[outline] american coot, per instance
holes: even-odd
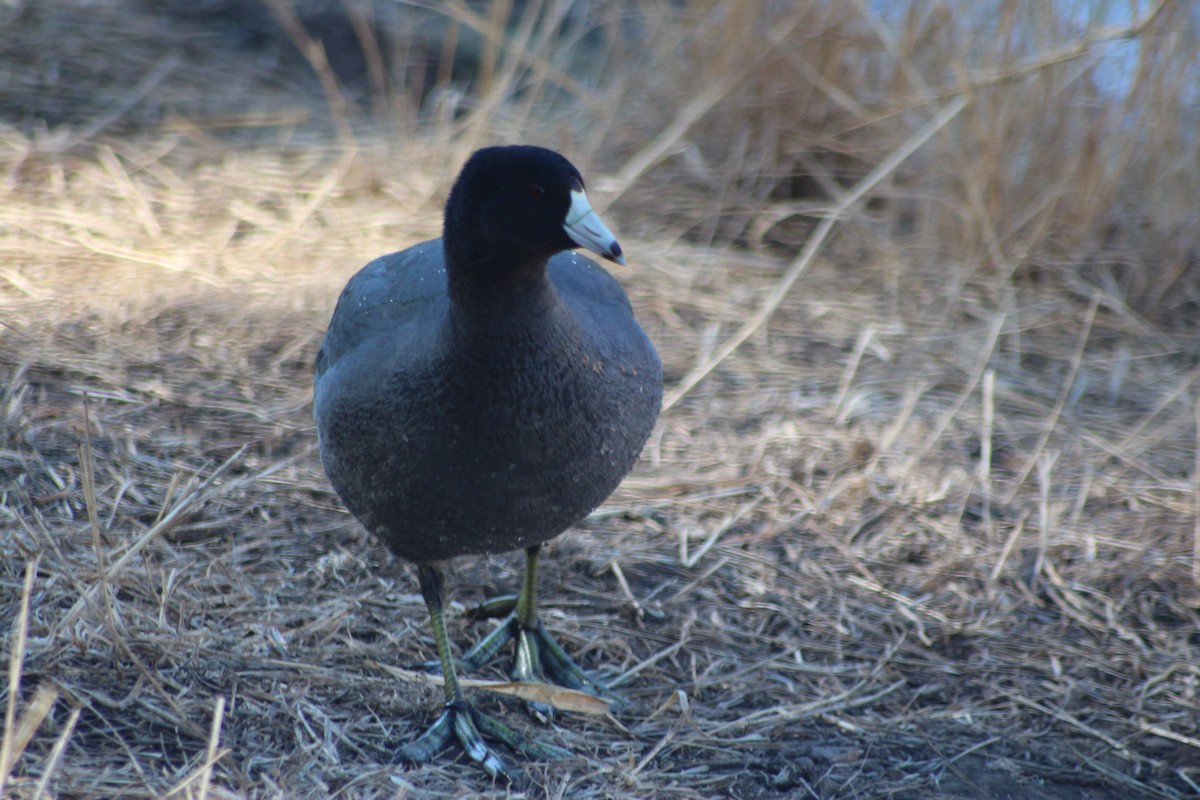
[[[372,261],[349,281],[338,302],[317,359],[314,406],[322,461],[332,485],[357,519],[399,556],[417,564],[420,587],[430,615],[445,686],[446,709],[429,731],[398,752],[402,760],[428,761],[453,737],[494,776],[517,777],[489,748],[480,732],[540,759],[568,754],[560,748],[526,741],[467,703],[458,683],[443,616],[443,561],[458,556],[526,549],[526,573],[511,617],[462,659],[468,668],[477,668],[509,640],[517,642],[512,676],[518,680],[549,680],[611,697],[576,666],[540,626],[536,609],[536,575],[540,547],[599,506],[631,468],[654,424],[661,403],[662,366],[618,282],[596,263],[567,250],[581,246],[617,263],[626,263],[619,244],[588,203],[580,172],[560,154],[530,145],[481,149],[466,162],[448,197],[442,237]]]

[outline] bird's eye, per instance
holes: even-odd
[[[538,184],[531,184],[528,189],[530,196],[537,200],[545,197],[546,191],[544,187]]]

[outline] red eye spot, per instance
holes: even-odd
[[[529,192],[530,196],[536,199],[540,199],[544,197],[546,193],[546,191],[543,186],[536,184],[532,184],[529,188]]]

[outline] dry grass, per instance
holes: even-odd
[[[640,465],[604,509],[553,545],[543,573],[544,618],[585,666],[608,676],[632,702],[613,720],[569,714],[540,731],[512,704],[480,694],[483,704],[580,754],[574,761],[531,767],[550,797],[1179,798],[1200,794],[1200,586],[1197,463],[1196,237],[1195,16],[1183,3],[1145,9],[1144,20],[1074,19],[1006,1],[986,20],[918,2],[900,19],[873,18],[865,3],[782,3],[778,18],[754,4],[535,4],[508,29],[475,5],[428,3],[432,16],[394,18],[394,4],[230,4],[267,32],[259,42],[230,39],[218,19],[169,15],[153,4],[106,0],[79,16],[52,2],[4,6],[0,40],[0,193],[0,605],[6,669],[0,787],[3,797],[451,797],[508,793],[468,763],[393,766],[390,754],[429,722],[440,690],[413,667],[433,648],[413,578],[343,512],[320,471],[309,412],[311,360],[340,285],[368,258],[436,234],[442,196],[462,156],[479,143],[523,138],[558,147],[578,161],[620,229],[633,265],[617,270],[666,363],[669,403]],[[520,559],[508,556],[455,563],[454,598],[462,606],[515,586]],[[440,12],[473,60],[473,83],[456,92],[437,82],[465,70],[420,34]],[[341,8],[355,47],[338,49],[310,13]],[[1135,48],[1125,88],[1105,86],[1115,47]],[[487,626],[452,613],[451,637],[462,648]],[[361,75],[346,68],[345,51],[364,55]]]

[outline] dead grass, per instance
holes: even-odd
[[[547,797],[1174,798],[1196,796],[1200,610],[1194,256],[1195,138],[1186,125],[1197,30],[1181,5],[1146,10],[1145,24],[1022,17],[1015,2],[988,22],[917,4],[903,20],[878,20],[857,4],[790,4],[778,19],[752,5],[697,1],[676,9],[598,2],[589,16],[549,2],[506,31],[471,5],[439,4],[482,48],[475,85],[454,97],[414,74],[418,38],[388,37],[387,5],[356,7],[379,37],[377,62],[357,84],[301,3],[255,6],[261,20],[298,10],[290,34],[213,53],[207,23],[113,0],[82,16],[50,14],[54,3],[16,4],[0,47],[0,104],[13,122],[0,136],[0,613],[5,629],[0,795],[18,797],[449,797],[508,794],[466,763],[395,767],[390,755],[429,721],[440,691],[414,667],[433,654],[412,576],[344,513],[320,471],[309,412],[312,357],[340,286],[366,259],[437,234],[439,204],[462,155],[482,142],[527,137],[569,152],[624,230],[632,266],[617,270],[666,363],[669,404],[638,468],[602,510],[554,544],[543,571],[544,618],[585,666],[608,676],[632,703],[613,719],[570,714],[538,733],[580,754],[574,761],[531,768]],[[456,562],[453,598],[462,606],[516,586],[519,558]],[[1129,39],[1142,45],[1127,97],[1116,103],[1102,86],[1106,49]],[[80,104],[40,97],[54,61]],[[463,647],[487,629],[454,612],[450,634]],[[518,706],[485,698],[516,725],[526,725]],[[430,74],[457,74],[434,58]]]

